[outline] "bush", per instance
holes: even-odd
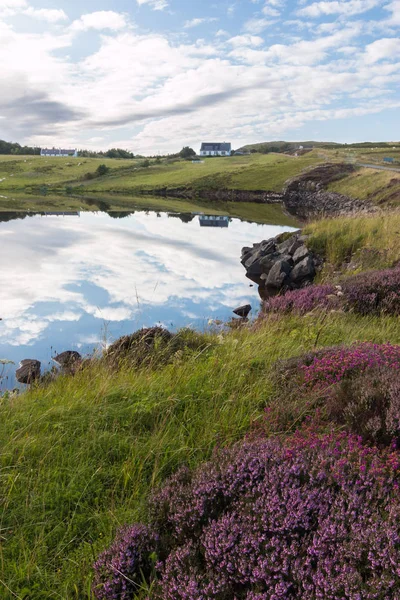
[[[400,267],[379,271],[374,271],[363,273],[346,280],[343,284],[343,290],[348,308],[352,309],[356,312],[363,315],[369,315],[385,313],[395,315],[400,315]]]
[[[400,267],[379,271],[366,272],[346,279],[340,286],[324,285],[312,285],[299,290],[290,291],[282,295],[271,298],[263,304],[264,313],[291,313],[303,315],[315,309],[334,309],[341,308],[348,311],[353,311],[362,315],[378,315],[383,314],[400,315]]]
[[[131,600],[134,593],[138,591],[144,580],[149,579],[153,566],[153,560],[157,546],[157,536],[148,528],[142,525],[136,525],[121,529],[111,547],[102,554],[94,566],[95,571],[94,588],[95,597],[101,600]]]
[[[325,349],[277,364],[275,378],[280,400],[275,407],[267,409],[263,429],[269,432],[288,430],[308,417],[317,414],[322,421],[329,424],[334,423],[346,427],[348,431],[361,435],[366,440],[388,445],[394,440],[400,441],[400,346],[387,344],[381,345],[364,343],[346,347],[342,346]]]
[[[160,534],[159,547],[163,553],[157,565],[157,580],[146,582],[153,587],[148,597],[161,600],[228,600],[314,599],[335,600],[342,598],[373,600],[398,597],[400,590],[400,526],[399,465],[398,454],[366,448],[357,438],[343,433],[319,436],[311,432],[302,432],[284,442],[277,439],[248,441],[217,454],[212,461],[194,472],[181,470],[152,498],[150,511],[153,524]],[[98,599],[116,598],[105,590],[108,582],[103,578],[103,587],[96,592]],[[130,580],[132,573],[127,570],[122,573]],[[136,552],[134,539],[130,550]],[[112,550],[108,562],[113,560]]]
[[[100,164],[96,170],[96,176],[98,176],[98,177],[106,175],[108,173],[110,169],[104,164]]]
[[[297,290],[289,291],[282,295],[276,296],[269,299],[263,304],[263,311],[266,313],[272,312],[281,313],[293,313],[303,315],[317,308],[335,308],[339,303],[339,297],[337,294],[338,290],[333,285],[313,285]]]

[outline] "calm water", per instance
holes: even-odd
[[[237,305],[249,302],[257,309],[259,303],[256,285],[251,288],[239,259],[241,247],[276,235],[291,228],[256,224],[234,219],[222,222],[224,227],[203,226],[205,219],[197,215],[184,215],[149,212],[137,212],[133,214],[81,213],[66,215],[38,215],[17,219],[0,213],[0,359],[8,359],[17,363],[24,358],[39,359],[45,369],[55,353],[72,348],[84,353],[144,326],[159,324],[173,330],[185,325],[204,330],[210,319],[228,320]],[[8,379],[1,384],[3,388],[13,385],[13,367],[7,367]]]

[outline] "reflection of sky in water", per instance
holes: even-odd
[[[104,334],[109,340],[142,327],[160,323],[171,329],[188,325],[201,329],[205,327],[209,319],[228,319],[236,305],[247,302],[258,305],[257,288],[251,288],[239,260],[241,247],[272,237],[290,228],[255,224],[233,219],[227,228],[200,227],[198,217],[187,223],[166,214],[138,212],[122,219],[114,219],[105,213],[81,213],[79,217],[38,216],[0,223],[0,318],[0,356],[17,362],[23,358],[36,358],[47,364],[52,353],[74,348],[86,353],[98,345]]]

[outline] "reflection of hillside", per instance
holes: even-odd
[[[180,219],[183,223],[189,223],[194,219],[196,215],[192,213],[168,213],[168,218],[176,218]]]

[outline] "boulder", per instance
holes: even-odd
[[[309,251],[305,245],[301,245],[295,252],[293,256],[293,260],[295,264],[296,264],[304,260],[310,254]]]
[[[291,273],[290,276],[291,281],[297,285],[305,284],[303,283],[307,282],[311,282],[314,278],[316,273],[315,264],[313,260],[310,256],[308,256],[296,264]]]
[[[270,271],[266,280],[266,286],[269,288],[277,289],[277,290],[281,289],[288,280],[288,277],[291,271],[291,265],[287,262],[283,260],[278,260],[274,265]]]
[[[19,383],[26,384],[31,384],[35,381],[40,377],[41,369],[41,362],[37,360],[33,359],[25,359],[20,362],[20,368],[16,372],[16,378]]]
[[[247,318],[252,309],[252,305],[248,304],[239,307],[233,310],[233,313],[240,317],[245,318]]]
[[[53,358],[52,360],[57,363],[60,367],[64,368],[68,368],[81,361],[82,357],[78,352],[69,350],[61,353]]]

